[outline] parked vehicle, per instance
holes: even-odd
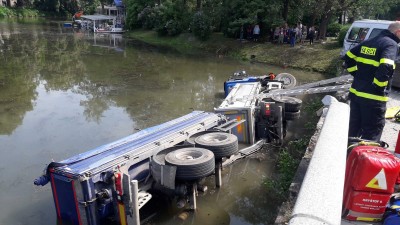
[[[342,56],[344,56],[348,50],[365,40],[375,37],[383,30],[388,28],[388,26],[394,21],[380,20],[370,20],[364,19],[366,20],[360,20],[353,22],[353,23],[347,32],[345,37],[344,39],[343,46],[342,50],[340,54]]]

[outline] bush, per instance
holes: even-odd
[[[245,19],[241,18],[242,19],[238,19],[229,23],[228,28],[227,26],[224,30],[224,34],[228,37],[235,38],[239,38],[240,36],[240,32],[241,26],[244,26],[244,33],[246,33],[246,30],[249,25],[257,23],[252,19],[246,18]]]
[[[139,21],[138,16],[149,4],[147,0],[128,0],[124,1],[126,5],[126,14],[127,12],[126,23],[127,27],[131,29],[142,27],[142,25]]]
[[[165,25],[165,27],[166,31],[169,36],[174,36],[180,34],[183,30],[182,24],[179,21],[175,20],[169,20]]]
[[[211,23],[209,19],[203,12],[199,11],[200,12],[195,13],[191,24],[191,28],[195,36],[201,40],[207,40],[210,36],[212,31],[211,28]]]
[[[156,32],[160,35],[162,36],[166,35],[173,36],[180,34],[183,30],[182,24],[178,21],[172,20],[170,20],[162,24],[158,24],[155,28]]]
[[[9,8],[5,7],[0,7],[0,17],[5,17],[12,16],[14,14],[13,11],[12,12]]]
[[[180,7],[179,2],[166,1],[159,6],[155,7],[155,16],[157,19],[155,23],[155,29],[159,35],[168,35],[172,36],[180,34],[184,30],[188,27],[188,23],[186,22],[185,18],[189,18],[189,15],[186,13],[184,8]]]
[[[344,39],[347,32],[351,25],[345,25],[343,26],[342,26],[341,30],[340,30],[338,38],[338,42],[339,46],[343,46]]]
[[[338,23],[331,23],[333,24],[329,24],[327,28],[327,35],[325,36],[330,37],[337,37],[342,27],[342,25]]]
[[[138,14],[138,20],[141,24],[143,28],[148,29],[153,29],[156,25],[157,20],[156,9],[151,7],[147,6]]]
[[[39,16],[39,11],[34,9],[17,9],[16,12],[19,17],[35,17]]]
[[[0,7],[0,17],[36,17],[40,15],[39,11],[34,9],[24,8],[14,8]]]

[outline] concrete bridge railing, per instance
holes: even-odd
[[[333,225],[337,225],[341,223],[341,216],[343,192],[346,162],[349,113],[350,110],[348,104],[337,102],[333,102],[329,107],[327,114],[314,150],[314,152],[303,181],[289,224],[292,225],[318,225],[322,224]]]

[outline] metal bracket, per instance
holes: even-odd
[[[150,193],[146,192],[138,192],[138,205],[139,209],[143,207],[152,197],[152,195]]]
[[[239,153],[243,154],[243,155],[247,156],[256,152],[261,149],[266,142],[264,139],[262,139],[260,140],[251,146],[250,146],[239,151]]]
[[[97,198],[93,198],[93,199],[86,201],[79,201],[79,204],[83,206],[84,207],[86,207],[93,203],[97,200]]]
[[[223,124],[214,128],[215,130],[219,130],[224,132],[228,131],[237,126],[240,124],[244,123],[247,120],[243,119],[239,121],[235,120],[231,120],[226,123]]]
[[[161,168],[161,185],[170,189],[174,190],[175,188],[175,179],[177,167],[176,166],[162,165]]]

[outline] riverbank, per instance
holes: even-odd
[[[159,37],[156,32],[145,30],[136,30],[126,33],[127,37],[139,40],[152,45],[174,49],[180,53],[185,54],[212,54],[218,57],[229,57],[245,61],[250,60],[256,62],[269,64],[279,66],[312,71],[327,74],[331,76],[337,75],[340,70],[341,61],[339,55],[341,48],[336,40],[330,39],[324,42],[316,42],[312,45],[309,45],[308,42],[291,47],[287,44],[279,45],[264,41],[254,42],[246,40],[242,41],[224,37],[222,33],[213,33],[208,41],[202,42],[198,40],[190,33],[184,33],[174,37]]]
[[[21,8],[16,8],[0,7],[0,18],[7,17],[37,17],[41,16],[40,12],[38,10],[34,9]]]

